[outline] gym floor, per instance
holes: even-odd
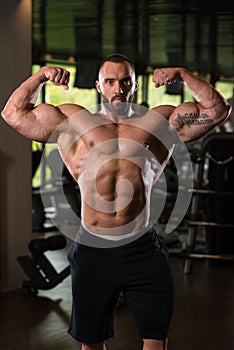
[[[234,268],[234,262],[207,260],[194,260],[191,274],[185,275],[183,271],[183,260],[178,256],[171,255],[169,259],[175,283],[175,305],[169,340],[169,350],[211,350],[218,349],[227,350],[234,349],[234,280],[233,276]],[[61,283],[51,290],[45,291],[39,290],[38,296],[34,296],[24,289],[0,294],[0,350],[79,350],[81,345],[67,334],[70,316],[71,302],[71,284],[69,276]],[[137,332],[131,312],[126,304],[122,304],[117,308],[115,323],[115,337],[107,342],[107,350],[141,350],[141,341]],[[67,247],[61,250],[48,253],[50,259],[58,271],[63,269],[67,264],[66,256]]]

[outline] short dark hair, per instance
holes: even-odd
[[[121,54],[116,53],[116,54],[109,55],[109,56],[104,59],[101,63],[99,67],[99,72],[105,63],[106,62],[110,62],[119,63],[128,62],[131,67],[135,73],[135,66],[132,60],[126,56]]]

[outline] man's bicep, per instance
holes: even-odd
[[[19,122],[15,125],[15,129],[20,133],[29,139],[39,142],[56,142],[54,137],[59,129],[61,124],[66,118],[59,110],[58,108],[48,104],[41,104],[38,106],[33,108],[33,109],[23,113],[22,114],[20,119],[18,118]],[[53,141],[51,140],[53,135]]]
[[[187,142],[196,140],[202,137],[209,132],[215,127],[215,122],[211,110],[206,110],[199,108],[197,104],[192,102],[186,102],[181,105],[175,109],[169,119],[169,121],[176,130],[181,137],[182,141]]]

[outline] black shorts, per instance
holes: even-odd
[[[71,321],[68,333],[80,342],[89,343],[98,343],[108,339],[114,335],[113,327],[115,310],[119,295],[122,291],[130,308],[134,315],[141,337],[151,339],[163,339],[167,337],[173,309],[173,282],[165,250],[158,238],[154,229],[150,229],[146,234],[128,244],[112,248],[96,248],[73,242],[68,257],[71,267],[72,289],[73,299]]]

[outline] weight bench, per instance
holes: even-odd
[[[50,250],[54,250],[63,249],[67,243],[65,238],[61,235],[57,235],[52,237],[39,239],[34,239],[30,241],[28,246],[31,253],[31,257],[26,255],[17,257],[17,260],[27,276],[29,277],[29,280],[25,280],[22,284],[23,288],[27,289],[32,295],[37,295],[39,289],[43,290],[47,290],[53,288],[63,281],[70,273],[70,266],[68,266],[58,273],[54,267],[48,259],[44,253]]]

